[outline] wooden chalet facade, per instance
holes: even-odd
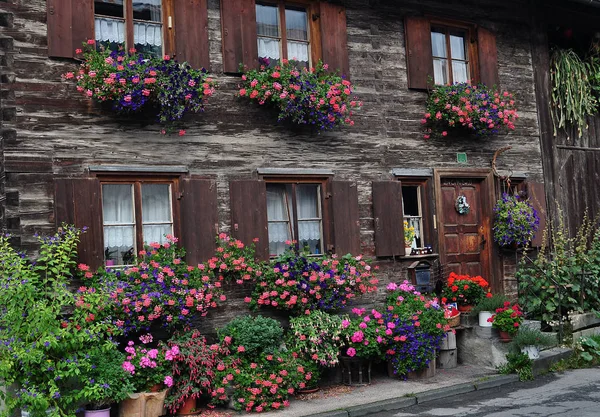
[[[160,0],[137,2],[161,7],[153,24],[162,52],[208,69],[220,85],[203,113],[188,120],[186,136],[162,135],[160,125],[119,118],[83,97],[60,74],[77,69],[73,51],[85,40],[98,38],[101,6],[122,4],[122,39],[131,44],[140,33],[129,1],[57,0],[5,0],[0,3],[0,33],[2,81],[2,138],[0,142],[0,195],[2,225],[25,250],[35,250],[35,233],[52,233],[62,220],[90,228],[82,239],[81,260],[97,267],[112,255],[105,241],[110,226],[107,206],[125,191],[132,217],[126,226],[137,232],[117,232],[123,244],[140,249],[146,230],[169,230],[180,237],[192,263],[210,257],[217,231],[229,232],[247,242],[258,236],[258,253],[265,259],[273,252],[269,198],[283,197],[317,204],[311,217],[316,251],[352,252],[377,257],[383,281],[403,279],[409,266],[417,261],[430,261],[435,275],[453,271],[485,275],[496,291],[513,291],[514,256],[505,256],[492,241],[492,208],[504,185],[491,169],[495,152],[510,145],[511,149],[497,157],[496,168],[499,173],[512,173],[512,184],[528,191],[542,207],[546,204],[542,183],[550,183],[549,201],[556,201],[560,192],[556,166],[563,150],[548,137],[548,44],[541,2],[471,2],[347,0],[341,2],[248,0]],[[352,127],[320,135],[278,124],[274,115],[236,98],[239,64],[258,65],[256,5],[305,14],[311,63],[321,59],[351,78],[364,105]],[[462,32],[471,78],[516,93],[520,118],[513,133],[482,139],[424,140],[420,122],[425,106],[427,81],[433,72],[432,26]],[[403,214],[420,224],[419,246],[431,246],[434,254],[405,257],[402,232]],[[467,216],[458,216],[454,207],[457,195],[466,195],[473,209]],[[142,202],[159,201],[162,212],[153,224]],[[288,215],[289,228],[299,234],[301,218]],[[466,153],[468,163],[457,163],[457,153]],[[598,173],[595,152],[588,167]]]

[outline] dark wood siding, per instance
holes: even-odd
[[[54,57],[63,57],[70,58],[75,56],[75,50],[82,47],[82,43],[89,39],[94,39],[94,21],[93,0],[48,0],[47,16],[48,28],[48,55]]]
[[[406,17],[405,22],[406,52],[408,79],[408,87],[415,89],[426,89],[430,78],[433,78],[433,63],[431,41],[431,31],[429,19],[422,17]]]
[[[402,189],[400,181],[374,181],[372,185],[373,197],[373,207],[375,226],[375,252],[377,256],[389,256],[404,255],[404,250],[403,210],[402,203]]]
[[[186,259],[188,263],[193,265],[205,261],[214,255],[216,247],[215,239],[218,232],[217,189],[215,181],[210,179],[199,179],[187,178],[182,181],[183,192],[180,202],[182,233],[181,240],[183,246],[186,250]]]
[[[355,255],[361,253],[360,242],[360,222],[359,217],[358,194],[356,184],[348,181],[333,181],[331,184],[334,238],[335,252],[339,255],[344,255],[348,253]]]
[[[540,220],[539,227],[537,232],[532,240],[532,247],[540,247],[542,243],[544,231],[546,227],[546,217],[547,213],[546,196],[544,186],[544,184],[535,182],[527,182],[527,191],[530,201],[537,212]]]
[[[349,70],[347,40],[347,33],[346,12],[344,7],[323,2],[320,5],[320,10],[322,50],[322,61],[330,66],[330,70],[339,70],[341,75],[349,76]]]
[[[227,73],[240,73],[240,63],[249,69],[258,68],[258,54],[256,20],[256,8],[254,0],[221,0],[222,49],[223,51],[223,71]]]
[[[210,67],[208,33],[208,21],[207,0],[177,0],[175,10],[175,25],[176,59],[180,62],[186,61],[194,68],[204,68],[208,70]]]
[[[230,182],[231,219],[232,229],[232,235],[244,243],[248,245],[253,243],[253,239],[258,238],[258,242],[255,244],[257,257],[264,260],[269,259],[268,231],[266,197],[266,186],[264,181],[256,180],[237,180]]]
[[[479,66],[479,81],[488,86],[499,86],[499,83],[496,38],[495,34],[485,28],[479,27],[477,30],[477,43]]]

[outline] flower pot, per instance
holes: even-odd
[[[429,363],[427,367],[417,371],[413,371],[408,373],[407,375],[407,379],[427,379],[435,376],[436,372],[436,363],[435,359],[434,359],[429,362]]]
[[[342,370],[342,380],[343,384],[353,386],[361,386],[371,384],[371,360],[356,357],[340,356],[340,363]]]
[[[115,265],[115,261],[110,259],[107,259],[105,262],[105,266],[110,267],[108,266],[113,266]]]
[[[457,309],[462,313],[467,313],[471,311],[473,307],[473,305],[458,305]]]
[[[29,411],[23,410],[21,410],[21,417],[31,417],[32,415]],[[46,411],[47,416],[48,415],[49,415],[55,410],[52,408],[48,409]]]
[[[412,248],[410,247],[405,247],[405,255],[407,256],[411,255],[412,251]]]
[[[164,390],[159,392],[149,392],[130,394],[129,398],[121,402],[119,413],[119,417],[158,417],[165,414],[164,405],[165,398],[168,390]]]
[[[539,350],[537,346],[533,345],[529,345],[521,348],[521,352],[528,355],[529,359],[534,360],[539,358]]]
[[[109,408],[98,410],[85,410],[84,415],[86,417],[110,417],[110,407],[107,407]]]
[[[490,319],[493,315],[493,313],[489,311],[481,311],[478,316],[479,324],[480,327],[492,327],[492,323],[487,321],[489,317]]]
[[[197,402],[195,397],[188,397],[184,402],[184,403],[177,411],[176,415],[186,415],[195,414],[194,411],[196,410]]]
[[[499,332],[500,342],[505,343],[511,342],[512,340],[512,335],[509,333],[508,332],[499,330]]]
[[[296,394],[309,394],[317,392],[320,390],[320,387],[317,387],[313,388],[298,389]]]

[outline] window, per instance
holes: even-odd
[[[422,197],[422,185],[405,185],[403,182],[402,187],[402,196],[403,216],[404,220],[408,222],[409,226],[415,227],[415,238],[411,247],[416,248],[421,248],[425,246],[424,241]]]
[[[273,66],[281,59],[287,59],[296,61],[305,68],[310,66],[310,51],[308,17],[306,8],[282,4],[274,4],[266,3],[262,4],[256,3],[256,17],[258,49],[258,60],[260,65]]]
[[[163,47],[162,0],[94,0],[94,9],[95,38],[99,46],[114,50],[119,44],[124,44],[128,47],[134,47],[137,51],[147,54],[162,55]]]
[[[147,244],[155,242],[164,243],[166,234],[173,234],[172,183],[168,182],[105,182],[101,184],[103,229],[104,243],[104,259],[107,265],[126,265],[131,263],[136,253]]]
[[[313,254],[320,254],[324,253],[323,232],[322,188],[321,184],[301,183],[267,183],[266,185],[269,250],[270,256],[276,256],[284,252],[287,247],[286,241],[297,241],[300,249],[304,249]]]
[[[482,27],[467,23],[456,21],[438,19],[429,17],[410,17],[405,18],[405,30],[408,79],[408,87],[418,89],[429,89],[432,83],[440,85],[466,82],[477,83],[482,83],[488,86],[499,85],[498,72],[497,52],[495,35],[490,31]]]
[[[466,40],[467,39],[468,31],[464,29],[440,26],[432,26],[431,33],[432,52],[434,71],[434,83],[440,85],[459,83],[463,83],[470,80],[469,57],[469,53]]]

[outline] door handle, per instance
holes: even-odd
[[[483,246],[485,245],[486,241],[485,235],[484,232],[484,228],[482,226],[479,228],[480,238],[480,245]]]

